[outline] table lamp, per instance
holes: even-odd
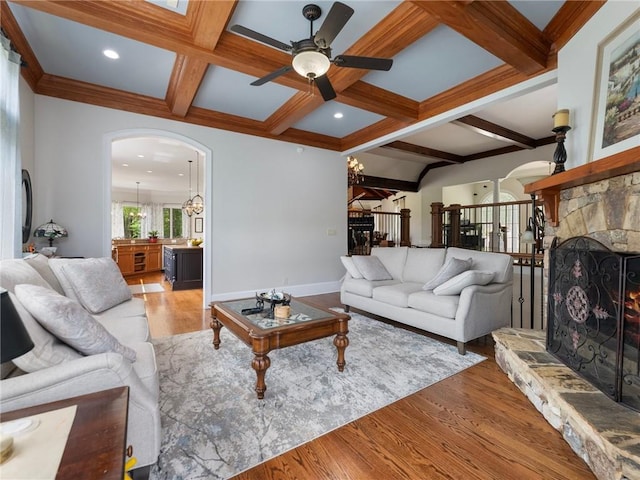
[[[57,224],[51,219],[50,221],[37,227],[34,232],[34,237],[46,237],[49,241],[49,247],[52,247],[53,241],[54,239],[68,236],[67,230],[63,227]]]
[[[8,291],[4,289],[0,289],[0,299],[1,303],[0,314],[0,362],[4,363],[25,354],[35,347],[23,323],[10,298]],[[3,452],[3,460],[9,457],[13,442],[7,436],[19,434],[34,429],[39,423],[30,418],[25,418],[7,422],[3,422],[1,432],[3,439],[3,449],[7,448],[9,452]]]

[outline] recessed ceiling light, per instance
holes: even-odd
[[[144,155],[142,154],[138,154],[137,157],[140,158],[144,158]]]
[[[106,49],[104,50],[103,51],[103,55],[110,59],[119,59],[120,57],[118,53],[114,50],[110,49]]]
[[[145,172],[149,173],[152,173],[152,170],[148,170]]]
[[[182,176],[181,177],[185,175],[183,173],[179,173],[178,176]]]
[[[122,165],[123,167],[127,167],[130,165],[126,163],[123,163]]]
[[[338,119],[343,118],[343,113],[339,112],[337,112],[334,114],[334,118]]]

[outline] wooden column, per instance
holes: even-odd
[[[431,204],[431,230],[432,240],[430,246],[432,248],[444,248],[443,239],[443,210],[444,204],[441,202],[435,202]]]
[[[410,209],[404,208],[400,210],[401,229],[401,233],[400,246],[411,246],[410,233]]]
[[[450,212],[450,234],[451,236],[449,244],[450,246],[459,247],[461,243],[460,223],[461,213],[460,209],[461,205],[459,204],[452,204],[449,206],[453,209]]]

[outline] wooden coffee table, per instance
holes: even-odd
[[[266,389],[265,374],[270,365],[270,360],[267,354],[272,350],[279,349],[330,336],[335,335],[333,342],[337,350],[337,361],[338,371],[342,372],[346,363],[344,352],[349,343],[347,336],[349,316],[321,308],[303,300],[293,298],[290,303],[291,313],[288,319],[266,318],[269,312],[269,305],[266,303],[264,312],[256,314],[242,315],[241,310],[256,307],[256,298],[227,302],[215,302],[211,304],[211,313],[212,319],[210,325],[213,330],[213,343],[215,350],[220,348],[220,329],[224,326],[251,348],[254,354],[252,365],[257,375],[255,390],[259,399],[263,399]]]

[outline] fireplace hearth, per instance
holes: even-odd
[[[547,351],[615,401],[640,412],[640,256],[614,252],[592,238],[586,237],[574,237],[559,244],[554,240],[549,253],[548,323],[546,345]]]

